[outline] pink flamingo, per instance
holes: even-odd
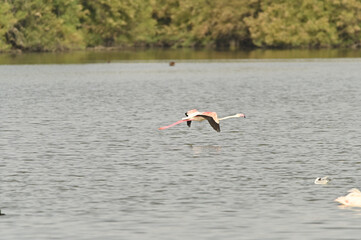
[[[351,207],[361,207],[361,193],[358,189],[354,188],[350,190],[349,189],[349,194],[345,196],[338,197],[335,201],[340,203],[346,206]]]
[[[220,132],[220,128],[219,121],[231,118],[237,118],[241,117],[245,118],[245,115],[242,113],[237,114],[230,116],[229,116],[222,118],[218,118],[216,112],[200,112],[195,109],[193,109],[185,113],[186,117],[170,125],[158,128],[160,129],[158,130],[163,130],[171,127],[178,124],[186,121],[189,128],[191,126],[191,122],[194,121],[199,121],[208,120],[208,121],[215,131]]]

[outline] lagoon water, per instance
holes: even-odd
[[[361,188],[361,59],[294,59],[284,60],[180,61],[170,68],[166,62],[127,62],[98,64],[42,65],[0,65],[0,208],[6,215],[0,217],[1,239],[79,239],[156,239],[160,240],[207,239],[361,239],[361,208],[340,208],[334,199],[354,187]],[[184,112],[194,108],[204,111],[216,111],[220,117],[242,112],[246,114],[247,119],[231,119],[221,122],[221,133],[214,131],[207,122],[195,122],[190,129],[184,123],[160,132],[158,127],[170,124],[184,117]],[[314,185],[314,178],[328,175],[333,180],[327,185]]]

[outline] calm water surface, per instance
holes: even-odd
[[[6,215],[0,217],[1,239],[179,239],[361,239],[361,208],[340,208],[333,200],[355,186],[361,189],[361,121],[361,59],[335,59],[323,60],[307,60],[179,62],[174,68],[163,62],[66,65],[0,65],[0,208]],[[184,123],[162,131],[156,128],[175,122],[183,117],[185,112],[193,107],[203,111],[216,111],[220,117],[242,112],[247,115],[247,119],[229,119],[221,123],[221,132],[217,133],[206,122],[194,123],[190,129]],[[333,180],[327,185],[314,185],[314,178],[327,175]]]
[[[206,50],[184,49],[150,49],[146,50],[143,49],[139,50],[101,50],[97,51],[93,50],[64,52],[60,53],[0,53],[0,65],[9,64],[77,64],[81,63],[85,64],[96,63],[114,63],[134,61],[143,62],[167,61],[172,60],[180,61],[187,60],[222,60],[226,59],[235,61],[241,59],[296,59],[333,58],[361,58],[361,49],[293,49],[273,50],[262,49],[246,50],[224,51]]]

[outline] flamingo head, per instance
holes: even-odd
[[[237,116],[235,117],[241,117],[246,118],[245,114],[241,113],[239,113],[235,115]]]

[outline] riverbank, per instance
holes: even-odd
[[[231,61],[259,59],[282,59],[335,58],[361,58],[361,49],[291,49],[277,50],[263,49],[227,51],[184,49],[116,49],[107,48],[105,49],[91,49],[74,51],[60,52],[30,53],[20,53],[16,52],[0,54],[0,65],[31,64],[73,64],[96,63],[125,62],[142,61],[140,62],[155,61],[198,61],[227,60]]]

